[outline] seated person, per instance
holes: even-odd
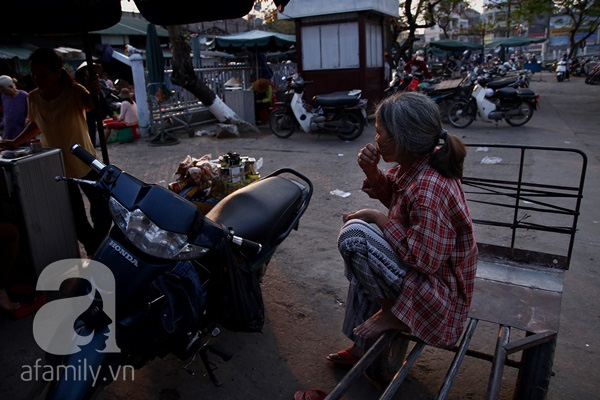
[[[425,52],[422,50],[418,50],[415,55],[415,57],[408,62],[404,67],[404,71],[411,74],[419,73],[423,73],[424,77],[431,80],[432,76],[428,69],[427,65],[425,61]]]
[[[343,332],[352,342],[350,348],[331,354],[326,358],[335,363],[355,363],[363,354],[368,342],[390,329],[407,331],[427,344],[438,347],[450,348],[458,341],[466,321],[473,291],[478,253],[472,223],[461,181],[466,148],[461,139],[443,129],[437,106],[431,99],[420,93],[404,92],[399,95],[388,97],[379,104],[375,113],[375,144],[368,144],[359,151],[358,164],[365,175],[362,190],[385,206],[388,212],[367,208],[343,214],[343,225],[338,240],[338,245],[345,264],[345,274],[350,282]],[[379,169],[378,164],[382,161],[397,165],[387,170]]]
[[[120,92],[119,96],[122,101],[120,109],[119,117],[112,120],[105,120],[105,137],[108,139],[112,132],[112,130],[117,130],[135,126],[138,124],[138,118],[137,105],[133,100],[128,88],[123,88]]]

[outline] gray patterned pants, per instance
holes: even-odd
[[[345,275],[350,282],[348,294],[345,318],[342,330],[344,334],[361,348],[365,349],[368,345],[365,340],[354,335],[353,329],[365,321],[380,310],[381,306],[378,300],[385,299],[395,299],[399,295],[407,267],[387,242],[379,229],[361,220],[354,219],[347,222],[341,229],[338,239],[338,248],[345,262]]]

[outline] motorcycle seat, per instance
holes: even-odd
[[[529,88],[519,88],[521,89],[517,89],[516,91],[519,97],[530,98],[532,98],[536,96],[535,92]]]
[[[351,94],[347,91],[341,91],[332,93],[319,95],[314,96],[311,101],[311,105],[315,106],[330,107],[334,107],[351,106],[356,105],[360,97],[360,93],[355,94]]]
[[[266,245],[269,244],[287,229],[303,202],[303,195],[301,187],[292,181],[283,177],[275,176],[266,178],[239,189],[222,200],[206,214],[207,218],[234,230],[235,235]]]
[[[503,78],[505,79],[500,79],[495,81],[489,82],[486,85],[487,88],[490,88],[495,90],[497,89],[506,87],[516,82],[516,80],[512,78]]]
[[[495,95],[499,98],[504,99],[512,98],[517,96],[517,90],[511,87],[504,87],[495,91]]]

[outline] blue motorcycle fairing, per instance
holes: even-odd
[[[126,173],[121,173],[111,191],[111,196],[113,197],[126,208],[131,211],[138,208],[156,224],[160,228],[168,231],[185,234],[189,234],[194,230],[202,227],[197,223],[202,222],[203,217],[195,205],[164,187],[146,184]],[[170,210],[165,214],[164,210]]]
[[[177,262],[169,260],[161,260],[147,255],[132,246],[117,226],[113,227],[109,235],[102,244],[94,256],[94,260],[106,265],[112,271],[115,281],[117,320],[123,315],[128,315],[130,309],[137,309],[140,303],[148,301],[143,297],[151,282],[158,276],[168,271],[174,267]]]

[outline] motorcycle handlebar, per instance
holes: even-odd
[[[87,165],[91,167],[94,171],[99,172],[105,168],[105,165],[103,164],[81,146],[78,144],[74,144],[71,148],[71,153],[77,157],[83,162]]]
[[[251,252],[249,253],[255,254],[259,254],[262,249],[262,245],[259,243],[237,236],[233,236],[231,240],[235,244],[239,246],[241,250]]]

